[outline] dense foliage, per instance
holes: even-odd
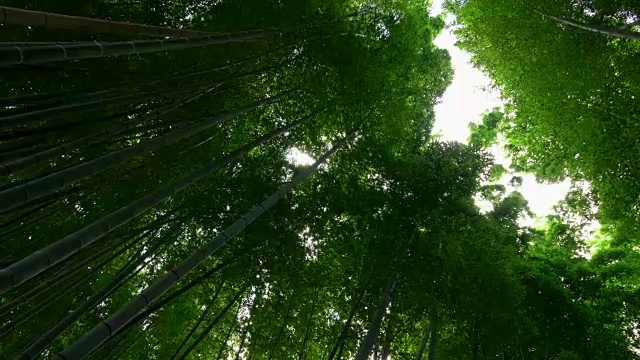
[[[452,78],[449,55],[432,43],[445,26],[442,17],[428,17],[429,4],[418,1],[113,1],[91,1],[5,1],[8,6],[123,22],[194,29],[227,39],[219,44],[110,57],[100,56],[115,43],[136,40],[135,50],[155,43],[150,35],[127,36],[111,31],[52,29],[7,23],[1,26],[0,60],[7,61],[11,52],[57,51],[57,56],[78,54],[80,45],[96,57],[70,61],[40,61],[1,67],[0,156],[3,164],[0,193],[0,358],[183,359],[489,359],[634,359],[637,348],[639,257],[634,240],[635,218],[628,208],[637,200],[632,153],[614,150],[635,144],[633,130],[622,140],[596,132],[604,126],[612,132],[633,114],[634,72],[630,70],[637,44],[572,32],[514,2],[512,6],[490,0],[470,0],[449,5],[460,19],[459,37],[512,103],[504,114],[495,108],[473,130],[469,144],[442,142],[431,136],[435,106]],[[495,165],[485,149],[497,141],[505,133],[518,170],[533,171],[551,181],[565,176],[592,182],[595,194],[571,193],[541,230],[524,227],[518,221],[529,212],[523,196],[492,183],[507,170]],[[577,216],[588,217],[595,203],[611,222],[590,259],[583,256],[589,245]],[[607,26],[616,26],[615,17],[639,12],[622,2],[602,16]],[[542,66],[567,78],[541,76],[539,61],[552,61],[570,74]],[[318,161],[309,167],[291,159],[300,150]],[[478,193],[494,204],[485,214],[475,204]],[[541,3],[541,10],[577,19]],[[504,26],[513,20],[525,24],[520,30]],[[630,167],[629,173],[613,172],[622,163]],[[569,53],[581,64],[564,64]],[[568,150],[570,140],[582,147]]]

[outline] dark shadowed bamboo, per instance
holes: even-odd
[[[256,292],[256,293],[251,306],[248,313],[247,323],[244,327],[242,338],[234,359],[235,360],[240,360],[240,356],[241,352],[244,347],[249,333],[251,328],[251,319],[254,313],[257,306],[258,302],[262,295],[262,291],[260,290]]]
[[[298,360],[302,360],[306,357],[305,353],[309,336],[310,330],[313,324],[313,316],[317,304],[318,290],[316,287],[313,298],[314,300],[312,307],[306,322],[306,328],[305,333],[301,347],[301,348],[298,354]]]
[[[80,114],[88,114],[102,108],[119,105],[131,105],[159,97],[166,97],[177,96],[194,90],[197,92],[206,91],[210,91],[230,81],[244,78],[264,73],[275,68],[274,66],[270,66],[248,72],[235,74],[225,79],[207,84],[193,84],[177,87],[174,85],[157,90],[125,95],[106,97],[95,96],[92,94],[101,94],[108,91],[102,91],[90,94],[86,94],[86,98],[81,101],[73,103],[25,112],[0,118],[0,128],[9,128],[17,126],[28,125],[34,122],[44,119],[50,120],[56,118],[72,114],[76,116]],[[125,89],[115,89],[107,92],[113,92],[117,95],[128,91]]]
[[[67,268],[63,268],[50,278],[40,282],[37,286],[24,293],[11,301],[0,306],[0,313],[3,317],[8,316],[12,310],[25,303],[33,300],[51,288],[74,276],[79,270],[92,263],[114,249],[105,246],[104,248],[92,254],[77,264]]]
[[[223,123],[240,115],[258,108],[279,101],[288,91],[279,95],[257,101],[238,109],[202,120],[192,125],[146,141],[110,153],[99,157],[87,162],[58,171],[54,173],[31,181],[0,192],[0,210],[6,211],[33,200],[50,194],[62,187],[77,181],[97,174],[130,159],[178,142],[208,129],[218,124]]]
[[[144,311],[140,313],[117,333],[115,335],[123,335],[135,325],[141,322],[151,314],[161,309],[196,286],[202,283],[209,278],[214,275],[226,265],[223,263],[212,268],[200,276],[180,288],[161,300],[154,303]]]
[[[477,329],[477,325],[475,322],[472,327],[471,333],[472,349],[472,356],[471,360],[478,360],[478,356],[480,344],[479,342]]]
[[[255,140],[232,153],[173,182],[150,194],[145,196],[81,229],[34,253],[0,271],[0,289],[11,289],[41,272],[67,258],[83,248],[93,243],[108,233],[127,223],[148,210],[222,167],[240,158],[256,147],[292,129],[319,114],[318,112],[278,129]],[[4,283],[4,278],[11,282]]]
[[[366,291],[362,291],[359,296],[356,300],[354,304],[344,325],[340,335],[334,345],[327,360],[340,359],[335,357],[338,351],[342,345],[346,340],[352,321],[359,308],[366,293]]]
[[[293,303],[295,298],[295,291],[291,297],[289,301],[289,306],[287,307],[287,311],[284,318],[280,328],[274,344],[269,353],[268,360],[272,360],[277,351],[281,339],[283,335],[293,307]]]
[[[140,36],[179,37],[209,35],[213,33],[194,30],[125,22],[123,22],[60,14],[40,11],[36,11],[2,6],[0,8],[1,24],[6,24],[19,25],[31,27],[41,27],[47,29],[60,29],[71,30],[85,33],[123,35],[127,35],[135,37]]]
[[[49,149],[21,158],[0,165],[0,175],[9,175],[22,170],[38,165],[55,157],[63,155],[71,151],[95,144],[110,139],[115,136],[131,129],[135,129],[139,122],[132,122],[130,123],[114,127],[106,131],[101,132],[59,145]],[[214,90],[218,86],[214,86],[197,93],[195,96],[191,97],[161,111],[152,114],[157,117],[165,115],[180,107],[196,100]],[[146,116],[142,115],[138,118],[143,118]]]
[[[181,351],[184,347],[189,341],[206,318],[211,311],[214,303],[217,299],[220,292],[224,286],[225,282],[224,279],[219,285],[216,290],[213,296],[207,304],[205,309],[200,316],[196,322],[192,327],[190,331],[181,343],[176,349],[174,353],[171,358],[172,360],[177,358]]]
[[[79,319],[90,310],[103,301],[111,294],[119,288],[131,276],[134,271],[140,271],[143,267],[139,267],[151,256],[156,254],[157,249],[164,244],[179,228],[175,228],[170,233],[155,241],[148,249],[141,253],[134,254],[130,259],[109,282],[102,286],[98,291],[94,292],[91,296],[59,322],[40,336],[22,353],[16,358],[23,360],[34,359],[52,343],[56,338],[70,327]]]
[[[393,321],[390,317],[387,322],[387,327],[385,337],[385,339],[382,350],[381,360],[389,360],[392,338],[393,325]]]
[[[170,51],[236,42],[243,42],[251,40],[268,40],[279,33],[276,30],[256,30],[217,35],[208,35],[183,38],[113,42],[100,42],[66,45],[22,46],[0,47],[0,66],[4,66],[84,59],[150,53],[162,51]]]
[[[545,13],[535,9],[531,9],[535,12],[543,16],[543,17],[551,19],[557,22],[591,32],[597,33],[610,36],[629,39],[634,40],[640,40],[640,32],[633,31],[624,29],[620,29],[605,27],[593,24],[582,24],[575,21],[551,15]]]
[[[31,45],[32,46],[37,45],[35,46],[42,45],[65,45],[77,43],[92,43],[93,41],[64,41],[42,42],[24,42],[16,41],[14,42],[0,42],[0,47],[7,46],[11,47],[12,46],[19,46],[17,45],[27,46]]]
[[[64,296],[70,294],[74,289],[83,284],[87,284],[87,279],[93,276],[105,266],[117,257],[126,251],[126,247],[122,247],[119,251],[113,254],[93,268],[91,270],[88,274],[80,274],[80,276],[69,284],[63,286],[50,296],[32,307],[30,311],[11,321],[0,329],[0,336],[4,335],[14,330],[22,324],[34,317]]]
[[[421,346],[416,357],[416,360],[422,360],[422,358],[424,351],[426,348],[430,334],[430,325],[428,325],[426,329],[426,331],[422,341]]]
[[[0,98],[0,106],[31,105],[44,103],[55,104],[66,103],[79,100],[84,101],[88,101],[87,95],[94,96],[120,92],[128,90],[139,85],[138,80],[127,80],[116,82],[111,84],[111,88],[98,90],[90,89],[84,89],[72,90],[50,93],[44,93],[12,96],[12,97]],[[203,75],[234,67],[248,62],[269,54],[276,51],[281,51],[291,46],[281,47],[274,51],[271,51],[260,54],[242,58],[235,62],[228,63],[215,67],[202,70],[198,70],[178,71],[163,75],[157,75],[149,78],[149,82],[144,85],[148,87],[165,82],[169,82],[173,83],[176,80],[192,77],[200,77]],[[202,64],[201,65],[208,66],[208,64]]]
[[[68,115],[78,115],[88,113],[111,106],[120,106],[138,103],[158,97],[178,95],[189,91],[214,87],[219,84],[212,84],[207,86],[199,85],[175,87],[147,92],[103,98],[91,99],[87,101],[73,103],[25,112],[0,118],[0,129],[9,128],[17,126],[29,125],[34,122],[41,121],[45,119],[49,120]]]
[[[368,330],[364,340],[361,344],[356,355],[355,360],[368,360],[372,348],[375,343],[378,336],[384,315],[389,305],[391,298],[393,292],[399,279],[400,274],[398,272],[390,278],[386,290],[382,296],[374,317]]]
[[[244,293],[250,287],[251,281],[249,280],[243,288],[239,290],[229,303],[227,305],[212,321],[201,333],[198,337],[185,351],[179,359],[180,360],[186,359],[189,354],[202,342],[211,331],[213,329],[240,298]]]
[[[221,360],[224,352],[227,348],[227,345],[229,341],[231,335],[238,321],[236,321],[238,313],[236,313],[229,326],[229,328],[225,337],[221,345],[215,360]],[[239,306],[237,311],[241,310]]]
[[[432,319],[433,329],[431,333],[431,339],[429,347],[428,360],[435,360],[436,358],[436,344],[437,340],[438,322],[439,321],[438,316],[438,310],[437,301],[434,307],[434,311]]]
[[[83,335],[82,337],[54,357],[58,360],[71,359],[81,359],[100,345],[129,322],[138,314],[147,308],[149,304],[172,287],[198,265],[224,245],[283,198],[296,186],[316,171],[318,167],[346,143],[353,134],[353,131],[344,139],[338,142],[315,162],[310,166],[302,171],[287,184],[283,185],[279,190],[267,198],[236,221],[200,249],[196,251],[173,269],[155,281],[132,300],[108,318]]]

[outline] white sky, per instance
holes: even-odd
[[[456,37],[447,29],[435,39],[435,43],[438,47],[448,50],[451,56],[454,74],[452,83],[446,91],[440,104],[435,107],[436,118],[434,126],[434,133],[440,135],[441,140],[466,142],[470,133],[467,125],[471,122],[481,122],[482,114],[502,104],[498,93],[485,90],[492,81],[480,71],[470,65],[471,55],[455,47]],[[506,174],[499,182],[507,187],[507,194],[515,189],[507,185],[510,179],[515,175],[523,177],[523,184],[518,189],[527,200],[531,211],[540,217],[553,213],[552,207],[559,201],[563,199],[570,188],[570,180],[557,184],[542,184],[537,182],[532,174]],[[510,161],[502,146],[494,146],[489,151],[494,155],[496,163],[502,164],[505,168],[509,169]],[[433,8],[431,12],[432,16],[441,13],[442,0],[434,0]],[[448,25],[452,22],[453,17],[448,14],[447,21]],[[480,207],[486,209],[490,204],[479,203]],[[533,219],[524,222],[529,225],[533,224]]]

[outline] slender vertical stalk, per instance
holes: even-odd
[[[236,355],[235,360],[240,360],[240,354],[246,342],[249,333],[250,333],[252,326],[252,319],[255,315],[255,313],[258,303],[262,296],[262,289],[259,289],[256,293],[251,305],[251,307],[248,314],[247,323],[244,328],[241,342],[238,348]]]
[[[103,301],[111,294],[124,284],[125,280],[128,279],[134,270],[140,271],[143,267],[140,267],[149,256],[155,255],[157,250],[180,228],[177,227],[163,238],[158,239],[147,249],[141,253],[134,254],[130,259],[117,273],[110,281],[103,286],[63,319],[38,338],[20,355],[20,359],[31,359],[35,358],[43,351],[58,337],[84,315],[97,305]]]
[[[436,358],[436,349],[438,325],[438,308],[437,301],[434,305],[434,310],[432,323],[433,325],[433,330],[432,330],[430,346],[429,347],[428,360],[435,360]]]
[[[382,351],[382,355],[381,360],[389,360],[390,354],[390,349],[392,340],[393,322],[393,321],[390,317],[387,321],[387,327],[385,337],[385,339]]]
[[[384,315],[389,305],[393,291],[394,291],[401,273],[397,273],[389,279],[386,290],[382,296],[374,317],[368,330],[364,340],[358,349],[355,360],[368,360],[372,348],[376,341]]]
[[[195,279],[191,281],[160,301],[154,303],[147,309],[134,317],[130,322],[117,332],[114,334],[119,335],[123,335],[126,331],[130,329],[135,325],[139,323],[153,313],[164,307],[196,286],[202,284],[203,282],[219,272],[226,264],[222,263],[210,269]]]
[[[220,321],[226,314],[229,310],[240,298],[249,287],[252,281],[248,281],[244,287],[236,293],[234,297],[222,311],[213,320],[206,329],[204,329],[196,341],[189,346],[178,360],[184,360],[195,348],[198,345],[202,342],[211,331]]]
[[[356,300],[354,304],[344,325],[340,335],[338,339],[335,343],[333,348],[329,355],[328,360],[332,360],[337,359],[336,355],[339,349],[345,341],[349,331],[353,319],[359,308],[366,293],[366,291],[362,291],[359,296]]]
[[[316,289],[314,293],[314,298],[313,296],[314,301],[312,307],[306,322],[306,328],[305,333],[301,347],[298,356],[298,360],[303,360],[306,358],[305,353],[309,336],[310,330],[313,324],[313,317],[317,302],[318,289]]]
[[[101,238],[101,237],[123,225],[182,190],[222,167],[240,158],[255,148],[314,117],[319,113],[315,113],[288,125],[280,128],[259,138],[217,161],[199,169],[124,207],[112,213],[44,248],[0,271],[0,280],[8,280],[0,282],[1,289],[9,289],[14,287],[70,256]]]
[[[87,284],[87,279],[94,275],[109,263],[126,251],[126,247],[122,247],[119,251],[115,253],[91,269],[89,273],[85,275],[81,275],[71,283],[66,285],[47,298],[35,305],[32,310],[13,320],[0,329],[0,336],[5,335],[16,329],[22,324],[39,314],[64,296],[70,294],[76,288],[83,284]]]
[[[97,174],[133,158],[178,142],[252,110],[279,101],[288,91],[279,95],[257,101],[239,109],[202,120],[192,125],[146,141],[110,153],[84,163],[73,166],[9,189],[0,192],[0,211],[7,211],[28,202],[50,194],[62,187],[83,179]]]
[[[99,42],[64,45],[53,45],[0,47],[0,66],[42,63],[117,56],[179,50],[222,44],[238,42],[245,42],[249,40],[269,40],[280,33],[273,30],[254,30],[237,33],[228,34],[199,36],[183,38],[113,42]]]
[[[416,360],[422,360],[423,353],[426,348],[430,334],[430,330],[431,326],[429,325],[428,325],[419,350],[417,356],[416,355]]]
[[[281,338],[283,335],[292,310],[295,297],[295,293],[293,293],[289,301],[289,305],[286,313],[277,336],[274,344],[269,353],[268,360],[272,360],[277,351]]]
[[[174,353],[170,359],[176,359],[182,349],[192,337],[197,330],[201,324],[206,318],[210,312],[214,304],[217,299],[220,292],[224,286],[225,282],[224,279],[218,287],[211,300],[207,303],[206,308],[196,322],[192,327],[190,331],[181,343],[176,349]]]
[[[229,326],[229,329],[222,344],[221,345],[218,353],[215,359],[216,360],[222,360],[222,358],[223,354],[226,349],[231,335],[235,327],[238,322],[236,321],[240,307],[238,307],[236,314],[232,320],[231,318],[231,322]]]
[[[138,314],[147,308],[150,303],[172,287],[192,270],[253,222],[285,196],[296,186],[309,176],[332,155],[346,143],[347,139],[351,138],[356,131],[352,131],[345,139],[340,141],[310,166],[298,174],[290,183],[283,185],[280,189],[244,215],[203,247],[195,252],[169,272],[158,279],[118,311],[95,327],[53,358],[59,360],[81,358],[99,346],[130,321]]]
[[[52,148],[47,149],[28,156],[13,160],[0,165],[0,175],[9,175],[21,170],[24,170],[43,163],[58,156],[110,139],[130,129],[135,129],[138,123],[130,123],[114,127],[106,131],[101,132],[58,145]],[[196,95],[186,100],[181,101],[177,104],[154,114],[156,117],[165,115],[178,108],[196,100],[214,89],[214,86],[197,93]]]

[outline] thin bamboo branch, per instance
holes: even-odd
[[[640,32],[631,31],[631,30],[611,28],[601,26],[593,24],[582,24],[572,20],[559,17],[547,14],[534,8],[529,8],[533,11],[543,16],[543,17],[551,19],[557,22],[584,30],[605,35],[616,37],[629,39],[634,40],[640,40]]]

